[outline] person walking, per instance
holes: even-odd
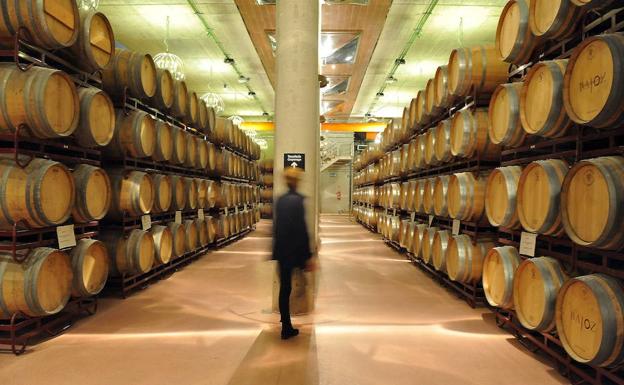
[[[299,331],[292,326],[289,303],[292,289],[292,274],[294,269],[299,268],[304,269],[309,267],[312,254],[310,247],[310,242],[305,220],[304,197],[296,191],[302,176],[302,171],[297,168],[286,168],[284,172],[284,178],[289,190],[284,195],[280,196],[275,204],[273,230],[273,260],[278,261],[280,280],[279,305],[282,326],[281,339],[288,339],[298,335]]]

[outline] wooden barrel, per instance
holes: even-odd
[[[107,280],[109,272],[109,255],[106,247],[102,242],[92,239],[81,239],[71,251],[70,256],[73,274],[72,286],[71,293],[73,297],[90,297],[96,295],[102,291]]]
[[[75,199],[75,184],[74,179],[67,167],[60,163],[48,160],[35,158],[24,168],[16,165],[12,155],[5,155],[0,158],[0,229],[12,229],[14,223],[24,220],[29,227],[36,228],[52,226],[63,224],[71,214]]]
[[[230,230],[230,217],[224,214],[219,215],[218,227],[217,236],[218,240],[227,238],[231,235]],[[268,209],[264,210],[267,212],[263,213],[263,214],[272,216],[272,209],[270,213],[268,213]]]
[[[207,127],[205,133],[210,136],[214,133],[216,122],[216,115],[215,111],[213,107],[208,107],[207,105]],[[259,159],[259,154],[258,153],[258,158],[255,160]]]
[[[130,111],[127,116],[123,110],[117,110],[115,131],[113,139],[104,149],[105,154],[110,157],[121,158],[128,156],[136,158],[143,158],[152,156],[156,147],[156,123],[154,119],[145,112],[136,110]]]
[[[107,170],[111,182],[112,192],[112,199],[111,206],[106,216],[108,218],[118,220],[124,217],[136,217],[150,213],[154,204],[155,196],[154,185],[152,177],[145,172],[116,169]]]
[[[624,1],[620,0],[570,0],[571,3],[579,7],[583,7],[583,10],[598,9],[604,9],[620,7],[624,6]]]
[[[389,208],[400,208],[401,189],[399,183],[391,183],[389,186]]]
[[[400,167],[399,167],[401,176],[402,175],[406,175],[409,170],[407,166],[408,162],[409,152],[409,144],[403,144],[401,147],[401,154]]]
[[[173,149],[171,159],[171,163],[179,165],[184,163],[187,157],[186,140],[188,134],[184,131],[176,127],[173,127],[172,132],[172,137]]]
[[[418,224],[414,222],[410,222],[406,231],[405,249],[409,252],[411,252],[413,248],[413,243],[416,230],[416,225]],[[371,217],[369,223],[374,226],[376,224],[373,215],[374,217],[374,211],[370,210],[369,214]]]
[[[417,169],[416,165],[416,161],[417,143],[416,139],[413,139],[409,142],[408,147],[407,163],[406,166],[408,171],[414,171]],[[375,169],[376,171],[375,165],[369,165],[368,170],[371,170],[371,174],[374,174]],[[373,177],[371,181],[375,181],[376,178]]]
[[[3,289],[0,293],[0,318],[7,319],[18,313],[34,317],[51,315],[60,312],[66,305],[71,295],[73,274],[70,258],[66,253],[50,248],[35,248],[29,254],[24,264],[15,262],[10,253],[0,254],[0,279]]]
[[[197,209],[203,209],[207,208],[208,193],[208,189],[209,185],[207,180],[200,178],[194,178],[197,189]]]
[[[73,176],[75,187],[75,201],[72,213],[73,220],[78,223],[83,223],[100,220],[104,217],[110,208],[112,196],[112,189],[109,177],[105,171],[101,168],[85,164],[80,164],[74,169]]]
[[[403,137],[407,137],[406,133],[410,131],[409,120],[409,114],[410,112],[408,107],[404,107],[401,122],[401,129],[404,134]]]
[[[186,209],[188,198],[188,194],[185,189],[184,177],[177,175],[170,175],[172,188],[172,204],[171,209],[178,211]]]
[[[70,77],[62,71],[35,66],[24,72],[19,69],[12,63],[2,63],[0,67],[0,84],[2,88],[0,95],[0,131],[15,132],[22,123],[28,127],[28,132],[20,131],[21,134],[26,134],[43,139],[69,136],[77,129],[80,117],[80,105],[78,93],[74,84]],[[64,103],[59,103],[60,99]]]
[[[488,109],[479,108],[474,111],[470,109],[464,109],[460,110],[453,115],[451,122],[450,147],[452,156],[467,158],[471,158],[477,156],[483,160],[498,160],[500,156],[501,147],[490,140],[489,134]]]
[[[624,74],[621,69],[624,68],[624,34],[618,33],[591,37],[583,41],[574,51],[569,61],[564,78],[564,87],[563,94],[565,107],[568,115],[574,122],[598,128],[607,128],[619,126],[624,122],[624,84]]]
[[[561,190],[561,212],[564,228],[567,234],[575,243],[586,246],[610,250],[617,250],[624,246],[624,184],[624,157],[612,156],[583,160],[577,163],[568,171]]]
[[[450,162],[453,158],[451,151],[450,134],[451,136],[451,120],[443,120],[438,124],[437,129],[435,133],[436,136],[435,140],[434,153],[436,160],[440,163],[445,163]]]
[[[271,219],[273,216],[273,205],[270,203],[263,203],[260,208],[261,216],[263,218]]]
[[[423,169],[427,167],[427,162],[426,164],[425,156],[427,141],[427,134],[420,134],[416,139],[416,152],[415,163],[417,169]]]
[[[207,168],[209,160],[209,153],[208,142],[202,138],[196,136],[195,138],[197,145],[196,161],[195,162],[197,169],[204,170]]]
[[[237,216],[233,214],[229,214],[228,217],[229,228],[229,232],[231,236],[238,234],[237,221]]]
[[[432,249],[431,251],[433,264],[436,270],[446,272],[446,257],[449,239],[452,236],[448,230],[440,230],[435,233],[432,245]]]
[[[432,251],[433,247],[433,242],[435,238],[435,234],[441,230],[437,227],[428,227],[424,232],[423,236],[421,240],[421,255],[424,262],[428,264],[432,263],[432,259],[433,255]]]
[[[408,183],[407,192],[407,198],[405,203],[407,212],[408,211],[415,211],[415,204],[416,192],[418,184],[416,180],[411,180],[406,183]],[[372,196],[370,200],[369,198],[369,203],[374,204],[376,204]]]
[[[169,211],[171,207],[172,203],[173,189],[171,178],[169,175],[157,174],[152,175],[153,180],[155,197],[154,201],[153,210],[154,213],[164,213]]]
[[[520,93],[523,86],[522,82],[513,83],[500,85],[493,94],[490,101],[488,113],[489,125],[489,135],[490,139],[493,143],[503,145],[509,147],[519,147],[524,141],[526,134],[522,127],[520,116]]]
[[[155,122],[155,146],[154,151],[152,155],[152,159],[156,161],[163,161],[167,162],[172,159],[174,150],[173,131],[174,130],[173,126],[166,122],[159,120]]]
[[[164,264],[168,263],[171,259],[173,254],[173,245],[174,243],[172,231],[166,226],[155,225],[151,228],[150,232],[152,236],[154,241],[155,256],[155,262],[157,265]]]
[[[423,212],[427,214],[433,215],[434,213],[435,186],[436,177],[430,178],[424,180],[424,186],[422,198],[422,202]]]
[[[558,293],[555,311],[556,329],[563,346],[568,354],[576,361],[591,365],[604,367],[621,365],[624,361],[624,340],[621,336],[621,332],[624,328],[624,293],[620,281],[612,277],[602,274],[591,274],[570,279],[564,283]]]
[[[210,245],[216,241],[217,231],[217,221],[215,218],[208,216],[210,217],[206,217],[206,220],[207,226],[206,226],[208,241]]]
[[[186,107],[185,120],[186,123],[194,127],[196,126],[199,120],[199,99],[197,95],[194,91],[188,90],[188,102]]]
[[[103,13],[96,11],[89,11],[80,13],[80,28],[76,42],[70,47],[68,51],[73,58],[72,63],[84,71],[92,73],[107,68],[112,61],[115,53],[115,39],[113,30],[108,19]]]
[[[450,107],[454,100],[453,99],[449,92],[448,85],[448,65],[442,65],[437,68],[434,79],[434,105],[440,109],[444,109]]]
[[[407,238],[409,230],[409,226],[410,222],[408,219],[401,219],[399,223],[399,232],[398,230],[399,236],[399,246],[403,248],[407,247],[406,246]]]
[[[189,96],[188,89],[186,83],[182,80],[175,80],[174,82],[173,103],[171,109],[171,114],[175,117],[180,118],[184,118],[186,114],[188,108],[189,102]]]
[[[480,240],[476,243],[473,243],[470,236],[463,234],[452,236],[448,243],[446,258],[446,271],[450,279],[455,281],[467,283],[475,283],[481,281],[483,269],[483,262],[486,255],[495,245],[494,241],[484,240]]]
[[[419,127],[420,129],[420,123],[418,122],[416,112],[417,114],[417,103],[418,99],[416,98],[412,98],[409,108],[409,124],[408,122],[411,131],[416,131]]]
[[[212,143],[210,142],[206,142],[207,144],[207,162],[206,171],[211,175],[216,175],[217,173],[217,150],[216,146]]]
[[[560,39],[570,35],[579,27],[583,11],[581,7],[575,6],[571,0],[559,1],[554,3],[550,0],[531,0],[529,7],[529,26],[533,35],[539,37],[553,39]]]
[[[438,127],[431,127],[426,134],[425,151],[424,158],[426,165],[431,166],[436,165],[440,163],[435,156],[435,151],[437,136]]]
[[[426,90],[421,90],[417,92],[416,105],[416,126],[423,126],[427,124],[431,121],[432,116],[427,113],[426,106]]]
[[[478,222],[482,217],[484,212],[485,204],[486,174],[477,177],[471,172],[465,172],[451,175],[448,182],[447,199],[447,203],[448,213],[451,218],[465,221]]]
[[[124,235],[124,233],[117,230],[109,229],[105,230],[101,230],[98,237],[106,245],[111,262],[109,266],[111,276],[124,276],[128,277],[146,273],[151,270],[155,260],[155,250],[154,241],[151,233],[138,229],[131,230],[128,234]]]
[[[415,191],[414,198],[414,211],[420,213],[424,213],[424,198],[426,179],[420,179],[416,181]]]
[[[436,105],[435,96],[435,79],[429,79],[426,85],[425,92],[425,112],[432,117],[436,117],[444,111],[444,108],[440,107]]]
[[[170,71],[166,69],[162,69],[158,68],[156,74],[156,90],[154,96],[150,98],[150,104],[161,110],[168,111],[173,106],[174,100],[174,93],[175,81]]]
[[[408,190],[409,184],[406,182],[404,182],[400,184],[400,189],[399,208],[402,210],[407,210],[406,206],[408,197]]]
[[[198,204],[198,190],[196,180],[193,178],[187,177],[183,177],[184,190],[187,196],[187,203],[186,207],[189,209],[196,209]]]
[[[570,167],[566,161],[558,159],[545,160],[535,161],[525,167],[518,182],[517,195],[517,209],[518,217],[523,227],[527,231],[541,234],[558,236],[563,233],[560,210],[560,196],[562,183]]]
[[[186,253],[186,234],[184,226],[180,224],[172,222],[167,225],[172,235],[172,258],[178,258],[182,256]]]
[[[198,230],[199,230],[195,221],[196,220],[184,220],[182,225],[183,225],[185,233],[185,247],[187,252],[194,251],[198,246],[199,235]]]
[[[115,95],[123,95],[127,91],[130,96],[140,99],[149,99],[155,95],[157,87],[157,79],[156,68],[152,58],[149,54],[142,54],[123,49],[117,48],[112,63],[102,73],[102,83],[106,92]]]
[[[197,123],[197,127],[199,131],[205,134],[210,134],[208,118],[209,120],[208,112],[208,108],[205,103],[202,99],[198,98],[198,104]]]
[[[549,332],[555,328],[555,308],[557,295],[562,285],[568,278],[557,259],[549,257],[537,257],[524,260],[518,267],[514,275],[513,290],[513,299],[517,316],[521,324],[527,329],[545,332]]]
[[[520,115],[523,129],[529,134],[552,138],[564,136],[572,124],[565,111],[563,103],[563,81],[567,60],[556,60],[537,63],[530,70],[523,83],[520,95]]]
[[[522,172],[522,168],[518,166],[509,166],[495,169],[489,176],[486,183],[485,204],[486,213],[488,220],[492,226],[508,228],[518,228],[520,224],[517,211],[517,201],[516,197],[519,179]]]
[[[51,50],[71,46],[76,42],[80,28],[80,14],[75,0],[46,0],[42,1],[30,0],[11,1],[5,0],[0,8],[2,15],[0,19],[0,37],[13,37],[21,26],[29,32],[27,36],[29,40],[37,46]]]
[[[517,249],[511,246],[493,247],[487,254],[483,263],[483,271],[482,282],[486,298],[489,304],[493,306],[505,309],[510,309],[514,307],[513,296],[513,280],[515,272],[521,261],[521,259]]]
[[[80,103],[80,114],[79,123],[73,135],[79,145],[90,148],[100,146],[105,146],[109,144],[113,138],[116,122],[116,116],[114,107],[112,102],[108,95],[99,89],[94,87],[79,88],[78,92]]]
[[[435,215],[444,217],[448,216],[447,194],[450,176],[446,175],[442,175],[435,178],[433,194],[433,203],[434,211]]]
[[[203,219],[198,218],[194,220],[197,230],[198,247],[203,247],[207,245],[208,243],[208,233],[207,224],[205,218]]]
[[[197,168],[198,154],[198,143],[197,138],[194,134],[187,133],[185,138],[186,142],[186,159],[184,165],[191,168]]]
[[[206,192],[206,208],[209,209],[216,207],[217,202],[220,188],[217,182],[209,180],[206,180],[207,189]]]
[[[539,40],[533,34],[529,25],[530,14],[529,9],[530,0],[510,0],[503,9],[502,13],[499,19],[496,34],[496,47],[499,57],[509,63],[520,65],[527,63],[530,59]]]
[[[448,93],[454,97],[462,97],[468,95],[471,91],[481,95],[491,93],[498,85],[507,81],[508,77],[508,64],[501,60],[497,53],[496,47],[492,45],[475,45],[477,46],[458,48],[452,51],[449,58],[448,69]]]

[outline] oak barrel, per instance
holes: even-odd
[[[446,175],[442,175],[435,178],[433,196],[433,201],[434,211],[435,215],[444,217],[448,216],[447,194],[450,176]]]
[[[197,137],[191,133],[187,133],[185,137],[186,143],[186,159],[184,165],[191,168],[197,168],[198,152],[198,144]]]
[[[517,207],[518,217],[524,229],[529,232],[555,236],[563,233],[560,210],[560,196],[562,183],[568,171],[569,167],[566,161],[558,159],[543,160],[535,161],[525,167],[518,181],[517,196]]]
[[[183,177],[184,190],[187,196],[187,208],[192,209],[196,209],[198,204],[198,190],[196,180],[193,178],[187,177]]]
[[[114,95],[123,96],[126,91],[133,97],[140,99],[147,99],[153,97],[156,92],[157,86],[157,79],[156,68],[152,58],[149,54],[142,54],[127,50],[117,48],[112,63],[102,73],[102,83],[106,92]]]
[[[508,65],[498,57],[496,47],[492,45],[475,45],[477,46],[458,48],[452,51],[449,58],[448,69],[448,86],[449,94],[455,97],[462,97],[468,95],[471,91],[480,94],[489,94],[500,84],[506,82],[508,78]]]
[[[583,160],[577,163],[568,171],[561,190],[561,212],[562,220],[566,233],[575,243],[586,246],[610,250],[617,250],[624,246],[624,181],[624,157],[615,156]]]
[[[435,150],[437,138],[437,134],[438,128],[437,126],[430,128],[425,135],[426,139],[425,146],[425,151],[424,158],[426,165],[431,166],[437,165],[440,163],[435,155]]]
[[[23,263],[16,263],[10,253],[0,254],[0,282],[2,282],[2,291],[0,291],[0,318],[7,319],[18,313],[34,317],[51,315],[60,312],[66,305],[71,295],[73,274],[70,258],[66,253],[50,248],[39,247],[31,250]]]
[[[440,163],[446,163],[451,161],[453,157],[451,150],[450,136],[451,134],[451,120],[442,120],[437,126],[435,144],[434,148],[434,152],[436,160]]]
[[[108,278],[109,272],[109,255],[106,247],[102,242],[92,239],[81,239],[71,251],[70,256],[73,274],[72,287],[72,296],[77,297],[90,297],[96,295],[101,292]]]
[[[182,225],[183,225],[185,232],[185,247],[187,252],[194,251],[198,246],[198,242],[199,236],[197,224],[196,225],[195,220],[184,220]]]
[[[196,160],[195,163],[197,169],[204,170],[208,167],[209,159],[209,147],[207,141],[200,137],[194,137],[197,144]]]
[[[490,140],[494,143],[510,147],[518,147],[525,141],[526,134],[522,127],[520,115],[520,93],[523,86],[522,82],[505,84],[501,85],[494,91],[490,101],[488,113],[489,125],[488,127]]]
[[[429,178],[424,180],[424,185],[422,197],[422,202],[423,212],[427,214],[434,214],[435,185],[436,179],[435,177],[433,178]]]
[[[483,262],[486,255],[495,245],[494,241],[486,240],[480,240],[473,244],[471,237],[464,234],[454,236],[449,240],[446,257],[446,271],[450,279],[455,281],[467,283],[475,283],[481,281],[483,269]]]
[[[214,217],[208,216],[206,219],[207,224],[206,228],[208,236],[208,241],[210,245],[216,241],[217,223],[216,219]]]
[[[522,168],[518,166],[499,167],[492,171],[489,176],[486,183],[485,204],[486,213],[488,220],[492,226],[510,228],[518,228],[520,224],[517,211],[517,192],[519,179],[522,172]]]
[[[499,19],[496,34],[496,47],[499,57],[507,62],[522,65],[529,61],[538,42],[538,38],[534,36],[529,25],[530,14],[529,9],[530,0],[510,0],[503,9],[502,13]]]
[[[409,109],[409,118],[408,122],[410,131],[414,131],[416,130],[420,127],[420,123],[417,120],[416,112],[417,108],[416,109],[416,104],[418,100],[417,98],[413,98],[410,102]]]
[[[164,264],[168,263],[171,259],[173,255],[173,243],[174,243],[172,231],[168,227],[159,225],[156,225],[149,229],[154,241],[154,245],[155,253],[154,252],[155,262],[157,265]]]
[[[94,87],[79,88],[78,92],[80,103],[80,114],[79,123],[73,135],[79,145],[87,147],[107,146],[113,138],[116,124],[116,113],[112,102],[106,93],[99,89]]]
[[[188,134],[183,130],[174,126],[172,129],[172,136],[173,150],[171,159],[171,163],[178,165],[183,164],[186,160],[187,155],[186,146],[186,138]]]
[[[523,129],[529,134],[552,138],[564,136],[572,124],[566,113],[563,103],[563,83],[567,60],[555,60],[551,61],[539,62],[530,69],[523,83],[520,94],[520,115]]]
[[[113,139],[104,149],[105,154],[112,157],[121,158],[128,156],[136,158],[143,158],[152,156],[156,147],[156,123],[154,119],[145,112],[136,110],[129,112],[127,116],[123,110],[117,110],[115,131]]]
[[[557,296],[560,288],[568,278],[557,259],[549,257],[537,257],[524,260],[518,267],[515,273],[513,285],[513,295],[516,313],[521,324],[527,329],[548,332],[555,328],[555,308]]]
[[[168,123],[160,120],[155,122],[155,147],[152,156],[152,160],[167,162],[172,159],[174,150],[174,138],[173,133],[174,127]]]
[[[478,222],[483,216],[485,204],[486,175],[481,175],[476,177],[472,172],[465,172],[451,175],[448,182],[447,197],[447,203],[448,213],[451,218],[466,221],[471,221]]]
[[[0,9],[1,14],[0,21],[0,37],[13,37],[21,26],[28,31],[27,38],[37,46],[51,50],[71,46],[76,42],[80,28],[80,17],[78,8],[75,0],[3,0]]]
[[[581,7],[585,10],[598,9],[606,9],[620,7],[624,6],[624,1],[620,0],[570,0],[575,6]]]
[[[422,134],[416,137],[416,146],[415,167],[418,169],[423,169],[427,167],[427,164],[425,160],[425,156],[427,139],[427,134]]]
[[[0,158],[0,229],[11,229],[15,223],[23,219],[29,227],[36,228],[52,226],[63,224],[71,214],[75,199],[75,183],[72,174],[63,164],[50,160],[35,158],[24,168],[16,165],[12,155],[5,155]],[[24,162],[23,157],[20,162]]]
[[[435,234],[441,230],[437,227],[427,227],[423,235],[420,243],[421,251],[421,256],[425,263],[432,263],[432,259],[433,255],[432,251],[433,247],[433,243],[435,238]]]
[[[434,102],[435,106],[441,108],[445,108],[450,107],[454,100],[453,96],[449,93],[448,84],[448,65],[442,65],[437,68],[434,79]]]
[[[153,213],[164,213],[170,211],[172,203],[172,190],[173,188],[171,179],[169,175],[157,174],[152,175],[153,180],[155,199],[154,198]]]
[[[207,223],[205,218],[203,219],[198,218],[194,220],[197,230],[197,237],[198,247],[203,247],[207,245],[208,243],[208,234]]]
[[[173,103],[171,109],[171,113],[174,117],[181,118],[185,117],[189,102],[189,96],[188,89],[186,83],[182,80],[175,80],[174,83]]]
[[[452,116],[450,141],[451,155],[464,158],[472,158],[477,156],[482,160],[499,160],[500,156],[501,146],[492,142],[490,138],[488,114],[488,110],[484,108],[478,108],[474,110],[468,109],[463,109],[458,111]]]
[[[111,64],[115,53],[115,41],[114,32],[108,19],[103,13],[96,11],[80,12],[80,28],[76,42],[67,50],[73,58],[72,63],[87,72],[91,73],[105,69]]]
[[[598,128],[606,128],[618,126],[624,122],[624,70],[624,33],[617,33],[590,37],[584,40],[573,52],[565,72],[563,96],[565,108],[569,116],[574,122]]]
[[[167,225],[172,235],[172,258],[178,258],[182,256],[186,253],[186,235],[184,225],[172,222]]]
[[[155,107],[161,110],[167,111],[173,106],[174,100],[174,89],[175,85],[173,76],[169,70],[159,68],[156,72],[156,90],[154,96],[150,98],[150,103]]]
[[[416,108],[415,117],[417,126],[423,126],[427,124],[431,121],[432,116],[427,112],[426,107],[426,90],[421,90],[417,92],[416,103]]]
[[[170,175],[171,179],[172,191],[172,204],[171,208],[177,211],[183,210],[187,207],[188,195],[185,190],[184,179],[182,176],[176,175]]]
[[[107,171],[111,181],[112,195],[112,199],[111,206],[106,216],[108,218],[118,220],[124,217],[136,217],[150,213],[154,204],[155,195],[153,179],[150,175],[144,172],[118,169],[111,169]]]
[[[106,172],[101,168],[85,164],[80,164],[73,170],[73,176],[75,187],[75,200],[72,215],[74,221],[78,223],[84,223],[93,221],[97,221],[104,218],[110,207],[112,198],[112,188],[110,180]]]
[[[529,26],[534,36],[552,39],[558,39],[566,37],[572,34],[579,26],[584,12],[581,8],[573,4],[572,0],[561,0],[553,2],[552,0],[531,0],[529,8]]]
[[[153,236],[148,232],[138,229],[131,230],[128,234],[124,235],[124,233],[117,230],[110,229],[100,230],[99,236],[100,240],[106,245],[111,262],[109,266],[111,276],[132,276],[146,273],[151,270],[155,260],[155,250]]]
[[[15,132],[22,123],[28,127],[28,132],[32,136],[43,139],[69,136],[77,129],[80,117],[80,103],[78,93],[74,84],[70,77],[62,71],[34,66],[25,72],[18,69],[14,63],[1,63],[0,68],[0,131]],[[28,133],[20,130],[21,135]]]
[[[489,304],[493,306],[505,309],[510,309],[514,307],[513,296],[513,280],[515,272],[521,261],[521,259],[517,249],[511,246],[493,247],[487,254],[483,263],[483,271],[482,282],[486,298]]]
[[[556,328],[560,339],[565,350],[574,360],[591,365],[604,367],[621,365],[624,361],[624,339],[621,334],[624,329],[624,293],[620,281],[612,277],[601,274],[591,274],[570,279],[560,288],[556,303]]]
[[[217,182],[209,180],[206,180],[207,185],[206,202],[206,208],[210,209],[215,207],[217,203],[220,188]]]
[[[449,239],[452,236],[448,230],[440,230],[435,233],[432,245],[432,249],[431,251],[433,264],[436,270],[446,272],[446,257]]]
[[[190,125],[194,127],[196,126],[199,120],[199,99],[197,95],[194,91],[189,90],[188,93],[186,109],[185,116],[185,122]]]

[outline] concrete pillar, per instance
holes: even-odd
[[[277,47],[276,61],[277,77],[275,119],[275,147],[274,186],[275,200],[288,189],[283,181],[284,153],[305,153],[305,174],[299,190],[306,198],[306,218],[312,244],[315,249],[318,239],[319,211],[319,176],[320,172],[319,157],[320,127],[320,93],[318,80],[319,68],[320,14],[320,0],[278,0],[276,5]],[[312,311],[313,305],[310,301],[310,293],[299,296],[294,289],[291,303],[293,313]],[[304,282],[298,282],[296,277],[293,286],[301,286]]]

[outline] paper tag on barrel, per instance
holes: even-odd
[[[244,208],[243,206],[245,212],[246,210],[247,212],[247,204],[244,204]]]
[[[198,209],[197,215],[199,220],[204,220],[205,218],[204,210],[202,209]]]
[[[393,211],[393,216],[396,216],[396,208],[394,208]]]
[[[149,215],[144,215],[141,217],[142,229],[145,231],[149,230],[151,227],[151,216]]]
[[[227,217],[228,213],[228,209],[226,206],[224,209],[224,213]]]
[[[433,215],[429,215],[429,227],[431,227],[434,219],[434,216]]]
[[[532,257],[536,256],[535,255],[536,242],[537,234],[526,232],[522,232],[521,237],[519,251],[520,254]]]
[[[452,228],[452,235],[459,235],[460,229],[461,220],[454,219],[453,221]]]
[[[74,226],[72,223],[71,225],[59,226],[56,229],[59,249],[65,249],[63,248],[73,247],[77,244],[74,230]]]
[[[411,220],[411,222],[414,222],[415,221],[415,217],[416,213],[415,212],[411,212],[410,216]]]
[[[235,214],[237,215],[239,213],[238,206],[236,206],[235,209]]]
[[[181,211],[176,211],[175,214],[175,220],[174,220],[176,224],[182,224],[182,215]]]

